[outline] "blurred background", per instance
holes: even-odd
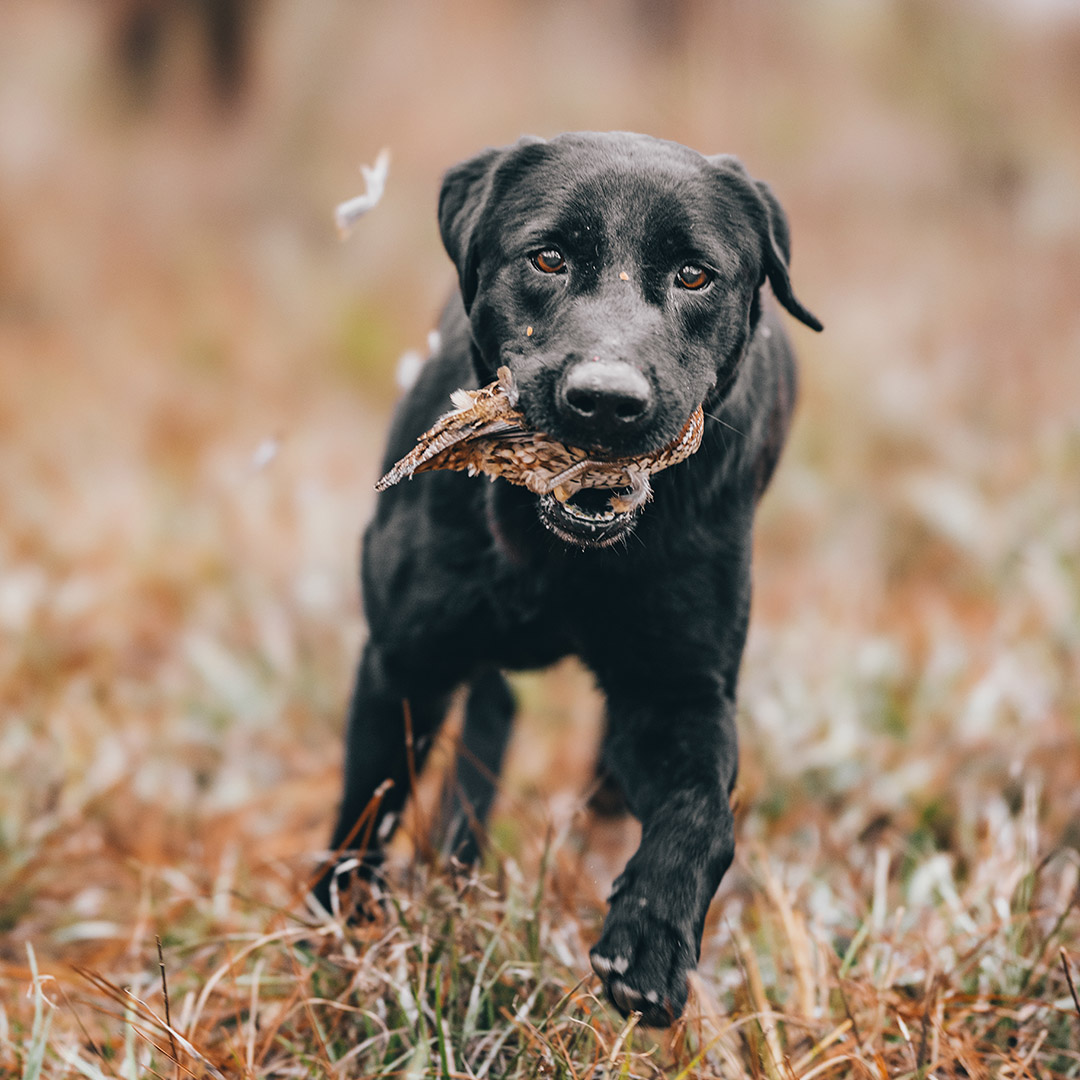
[[[818,337],[792,324],[804,376],[796,432],[759,518],[755,607],[741,702],[743,851],[762,843],[819,919],[842,921],[861,909],[844,877],[885,850],[888,879],[917,905],[916,868],[938,853],[958,882],[975,880],[979,851],[1001,881],[1052,851],[1071,851],[1057,889],[1075,891],[1080,789],[1080,18],[1075,2],[580,0],[379,0],[290,4],[274,0],[5,0],[0,22],[0,974],[22,978],[28,940],[46,962],[116,963],[151,949],[154,930],[228,926],[244,894],[284,904],[328,835],[338,790],[344,703],[362,634],[355,566],[401,355],[424,344],[455,278],[438,240],[435,211],[442,170],[485,146],[572,129],[631,129],[738,156],[776,191],[792,222],[794,289],[828,328]],[[587,674],[567,665],[515,682],[524,709],[493,834],[515,857],[551,823],[578,823],[599,713]],[[364,188],[358,169],[385,146],[393,153],[384,201],[340,241],[333,207]],[[583,859],[633,841],[629,828],[584,844]],[[603,858],[585,880],[603,902]],[[737,910],[742,869],[721,893]],[[994,843],[1024,857],[993,863]]]

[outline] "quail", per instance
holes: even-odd
[[[651,496],[649,476],[689,457],[700,447],[704,424],[702,407],[698,406],[676,438],[659,450],[638,456],[605,459],[585,449],[570,446],[530,429],[517,405],[518,394],[508,367],[499,367],[497,380],[477,390],[458,389],[450,396],[455,408],[442,416],[376,484],[376,491],[383,491],[415,473],[432,470],[466,471],[471,477],[481,473],[519,485],[538,495],[550,495],[564,503],[584,488],[614,489],[608,501],[614,513],[628,513],[640,509]]]

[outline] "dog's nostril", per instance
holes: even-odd
[[[566,394],[566,401],[571,408],[582,416],[591,416],[595,413],[598,402],[598,395],[592,391],[580,388],[570,388]]]
[[[615,414],[618,419],[625,421],[629,421],[637,419],[645,410],[647,403],[648,402],[640,398],[624,398],[617,403],[615,410]]]

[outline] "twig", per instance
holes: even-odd
[[[66,1007],[75,1019],[89,1047],[113,1077],[116,1075],[97,1043],[88,1031],[81,1015],[75,1008],[65,989],[62,981],[57,980],[56,987]]]
[[[850,1006],[848,999],[843,986],[843,977],[840,971],[840,959],[832,953],[831,962],[836,971],[836,989],[840,997],[846,1018],[850,1023],[858,1054],[862,1054],[864,1050],[863,1038]]]
[[[363,811],[345,837],[328,858],[321,862],[314,873],[304,881],[292,901],[293,906],[299,902],[305,893],[309,893],[327,870],[337,863],[338,859],[350,846],[362,827],[365,829],[361,845],[356,851],[356,857],[362,859],[368,849],[376,817],[383,798],[393,785],[393,779],[387,778],[376,789]]]
[[[930,978],[921,1023],[921,1029],[919,1045],[916,1061],[916,1072],[921,1075],[925,1073],[928,1061],[927,1056],[930,1026],[931,1026],[930,1012],[937,995],[938,977],[936,973]]]
[[[1032,1046],[1019,1063],[1022,1070],[1027,1073],[1028,1066],[1032,1063],[1043,1043],[1048,1035],[1048,1029],[1044,1028],[1039,1033]]]
[[[177,1076],[179,1076],[179,1055],[172,1028],[169,997],[167,985],[166,970],[163,957],[162,941],[159,935],[155,936],[161,979],[166,1027],[169,1037],[172,1057],[177,1066]]]
[[[188,1039],[171,1027],[144,1001],[127,989],[121,988],[96,972],[78,965],[71,965],[73,970],[106,998],[125,1009],[123,1013],[117,1013],[97,1003],[93,1006],[97,1012],[122,1020],[130,1026],[132,1030],[149,1041],[149,1036],[144,1028],[149,1025],[168,1033],[188,1055],[196,1059],[217,1080],[226,1080],[222,1074]],[[194,1076],[191,1070],[176,1060],[176,1064],[186,1072]]]
[[[406,760],[410,789],[413,799],[413,814],[415,821],[415,833],[414,840],[417,849],[423,859],[430,863],[435,857],[418,793],[418,772],[416,764],[415,745],[411,706],[408,699],[402,699],[405,739]]]
[[[641,1013],[633,1010],[619,1033],[608,1058],[608,1065],[614,1065],[619,1052],[633,1030],[641,1020]]]
[[[1060,947],[1060,957],[1062,965],[1073,1002],[1077,1011],[1078,1017],[1080,1017],[1080,999],[1071,972],[1068,956],[1064,947]]]

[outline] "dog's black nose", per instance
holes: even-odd
[[[586,422],[595,429],[605,431],[627,431],[651,414],[653,403],[653,393],[650,383],[638,369],[623,361],[597,360],[585,360],[572,365],[565,373],[558,391],[560,409],[569,420],[578,423]]]

